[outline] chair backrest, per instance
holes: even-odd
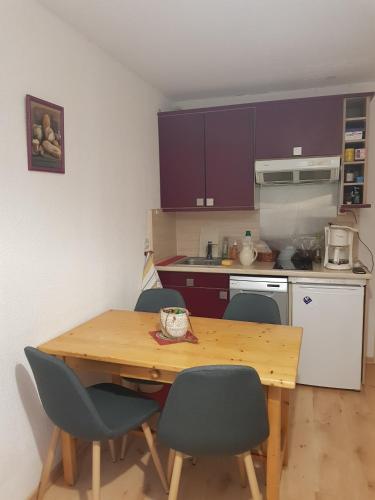
[[[172,289],[162,288],[156,288],[143,291],[140,295],[137,302],[135,307],[135,311],[150,312],[159,312],[161,308],[166,307],[179,307],[186,308],[185,302],[181,294],[177,291]]]
[[[264,392],[257,372],[252,367],[224,365],[196,367],[182,371],[176,378],[169,393],[167,400],[159,421],[158,432],[158,438],[172,449],[194,456],[220,454],[238,454],[249,450],[263,441],[268,437],[268,420]]]
[[[274,324],[281,324],[280,312],[278,305],[275,300],[270,297],[258,294],[246,293],[241,293],[234,296],[229,303],[223,315],[223,319]]]
[[[24,351],[32,369],[41,401],[45,411],[54,424],[63,430],[76,437],[91,440],[98,440],[105,437],[108,432],[107,428],[100,417],[87,391],[82,385],[75,373],[61,360],[40,351],[32,347],[26,347]]]

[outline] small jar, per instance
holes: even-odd
[[[345,176],[345,181],[348,182],[354,182],[354,179],[355,177],[353,172],[347,172]]]
[[[233,245],[230,247],[229,254],[229,258],[235,261],[238,259],[239,254],[239,250],[238,246],[237,241],[234,241]]]
[[[349,162],[354,161],[354,148],[347,148],[346,150],[345,148],[345,152],[344,159],[345,157],[345,162]]]

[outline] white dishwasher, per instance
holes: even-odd
[[[230,299],[240,293],[249,293],[263,295],[274,299],[278,306],[281,320],[281,324],[288,325],[289,323],[288,288],[288,279],[285,277],[277,277],[273,276],[268,277],[260,276],[232,275],[230,277]]]
[[[308,385],[337,388],[361,390],[363,337],[364,297],[364,280],[297,278],[289,278],[292,285],[292,326],[303,326],[303,334],[297,382]]]

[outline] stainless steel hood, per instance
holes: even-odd
[[[272,160],[261,160],[255,162],[255,173],[256,183],[262,185],[269,185],[292,184],[307,183],[336,182],[339,180],[340,170],[340,156],[335,157],[295,158]]]

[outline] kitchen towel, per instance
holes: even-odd
[[[162,285],[153,261],[153,251],[147,251],[146,258],[143,271],[142,284],[142,290],[145,290],[155,288],[162,288]]]

